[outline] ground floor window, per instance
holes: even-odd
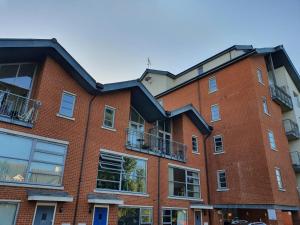
[[[17,203],[4,202],[0,202],[0,224],[10,225],[14,225],[15,224],[17,211],[18,205]]]
[[[183,209],[163,209],[163,225],[186,225],[187,223],[187,211]]]
[[[140,208],[136,207],[123,207],[118,209],[118,225],[152,225],[152,208],[148,208],[144,207]]]

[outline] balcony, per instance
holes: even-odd
[[[29,127],[33,127],[33,125],[37,117],[38,113],[38,109],[41,104],[39,101],[24,97],[19,95],[4,91],[0,90],[0,121],[2,121],[19,125]]]
[[[271,96],[274,101],[279,104],[284,112],[289,111],[293,109],[293,105],[291,96],[286,93],[283,89],[275,85],[271,85],[273,86],[270,86]]]
[[[299,173],[297,172],[300,172],[300,152],[295,151],[290,153],[291,154],[292,164],[295,171],[295,172]]]
[[[132,150],[162,157],[183,162],[186,162],[186,146],[182,143],[177,142],[170,140],[161,138],[153,134],[138,131],[131,129],[126,129],[126,137],[127,135],[126,147],[131,150]]]
[[[284,121],[283,119],[283,123],[286,135],[289,141],[295,140],[300,138],[299,128],[297,124],[293,121],[289,119],[285,119]]]

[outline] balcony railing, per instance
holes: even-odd
[[[166,139],[161,138],[155,135],[149,133],[141,132],[131,129],[126,129],[127,140],[126,141],[126,147],[132,150],[133,150],[150,154],[155,155],[162,157],[180,161],[186,162],[186,146],[185,144]]]
[[[300,152],[295,151],[290,153],[291,155],[292,163],[293,167],[296,172],[300,172]]]
[[[291,96],[288,94],[281,88],[275,85],[271,85],[273,86],[270,86],[271,96],[274,101],[280,105],[283,111],[288,111],[293,109],[293,105]]]
[[[33,125],[37,117],[38,113],[38,109],[41,104],[39,101],[31,99],[4,91],[0,90],[0,121],[3,121],[18,124],[20,125],[31,126]]]
[[[300,138],[300,134],[298,124],[293,121],[289,119],[285,119],[284,121],[283,119],[283,123],[286,135],[289,141],[290,140],[294,140]]]

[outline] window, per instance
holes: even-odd
[[[227,184],[227,180],[225,170],[220,170],[218,171],[217,172],[217,178],[218,190],[222,190],[226,189],[224,190],[228,189]]]
[[[217,86],[216,77],[212,77],[210,78],[209,79],[209,93],[211,93],[217,91]]]
[[[275,168],[275,173],[278,186],[279,189],[284,189],[281,175],[281,172],[279,168]]]
[[[198,145],[198,137],[194,136],[192,136],[192,152],[194,153],[198,153],[199,152]]]
[[[0,141],[1,145],[0,158],[0,181],[7,182],[11,182],[26,183],[46,185],[61,186],[66,153],[66,146],[64,145],[48,142],[37,139],[29,138],[21,136],[12,135],[4,133],[0,133]]]
[[[269,112],[267,102],[266,97],[263,97],[263,109],[264,113],[269,115]]]
[[[221,119],[220,117],[219,106],[217,105],[212,105],[211,108],[211,120],[213,121],[217,121]]]
[[[163,225],[172,225],[187,224],[187,211],[182,209],[163,209],[163,215],[162,220],[163,218]]]
[[[152,208],[142,207],[143,208],[129,207],[119,207],[118,212],[118,225],[152,225],[153,222],[152,221],[153,215],[152,217],[153,212]]]
[[[275,139],[274,135],[272,131],[268,131],[268,136],[270,147],[271,149],[276,150],[276,146]]]
[[[117,191],[131,192],[146,193],[146,161],[142,159],[138,159],[126,156],[119,155],[105,152],[100,152],[98,172],[97,183],[97,188],[102,189],[107,189]]]
[[[1,224],[10,225],[14,225],[16,221],[16,220],[18,205],[17,203],[9,202],[1,202],[0,200],[0,212]]]
[[[223,137],[221,135],[217,135],[213,137],[214,139],[214,149],[215,153],[220,153],[224,152],[223,145]]]
[[[71,118],[73,117],[74,106],[75,104],[76,96],[73,94],[64,91],[62,95],[61,104],[59,114],[60,115]]]
[[[263,79],[262,71],[259,69],[257,69],[257,75],[259,83],[264,84]]]
[[[104,112],[104,116],[103,127],[110,128],[114,128],[115,114],[115,108],[109,106],[105,106]]]
[[[190,170],[174,167],[169,167],[169,196],[173,197],[192,198],[200,198],[200,184],[199,173],[196,171]]]

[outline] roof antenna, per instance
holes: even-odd
[[[147,67],[149,70],[151,66],[151,62],[149,56],[147,59]]]

